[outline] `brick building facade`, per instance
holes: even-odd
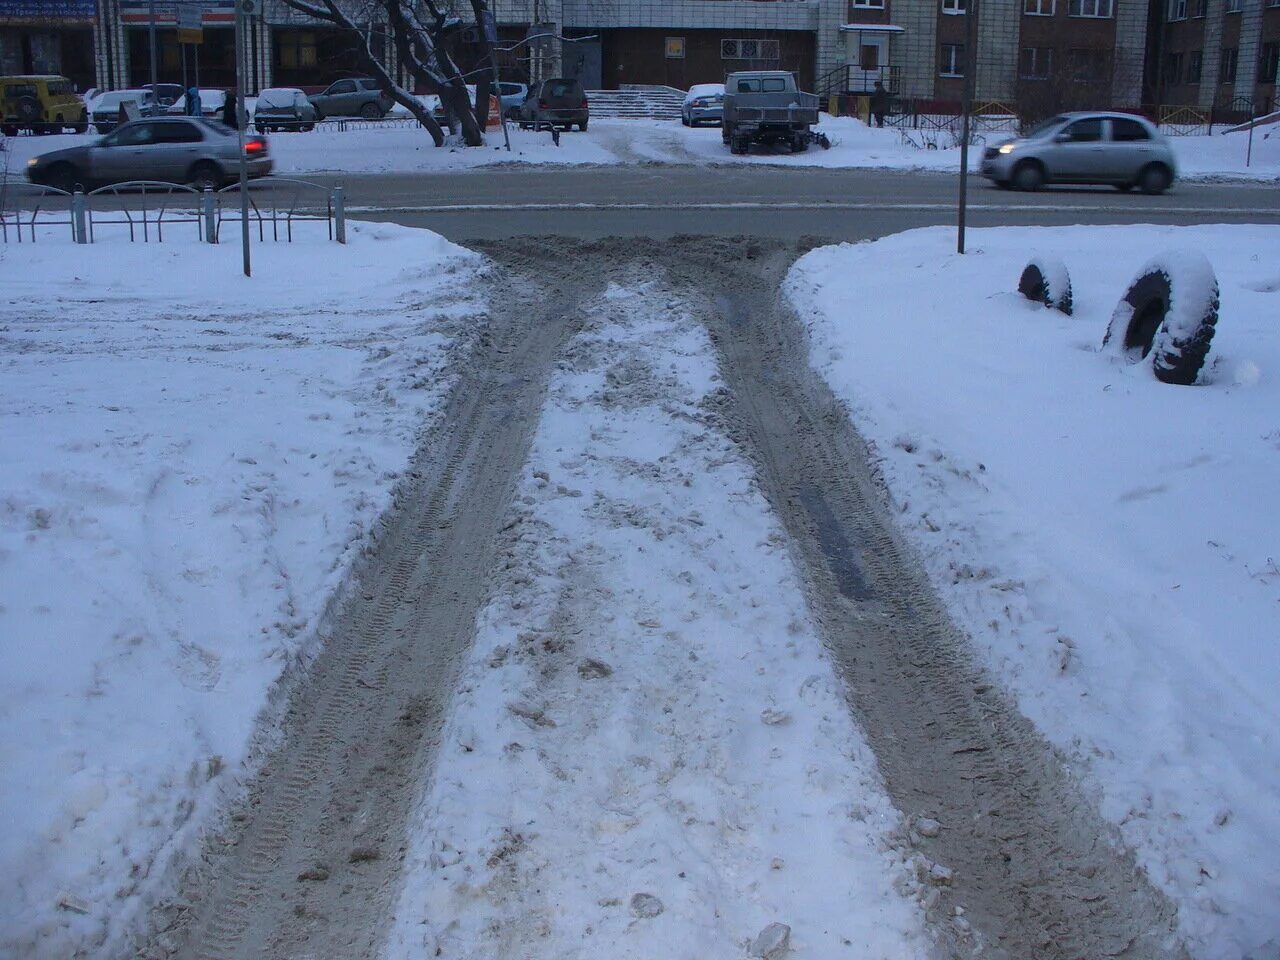
[[[1148,68],[1148,85],[1152,102],[1165,105],[1191,105],[1226,116],[1265,113],[1276,109],[1277,66],[1280,59],[1280,0],[1154,0],[1151,19],[1160,26],[1152,32]]]

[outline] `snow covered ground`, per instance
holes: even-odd
[[[243,776],[254,725],[282,673],[311,652],[324,612],[388,503],[393,484],[449,382],[448,366],[470,347],[481,308],[468,285],[482,261],[430,232],[353,223],[346,248],[321,240],[255,246],[256,277],[241,277],[239,245],[98,243],[89,251],[53,242],[0,246],[0,654],[0,810],[0,955],[57,958],[120,936]]]
[[[490,958],[740,958],[769,923],[789,924],[794,958],[924,958],[929,948],[902,850],[900,819],[884,794],[871,752],[853,725],[805,604],[781,531],[743,458],[706,401],[720,383],[707,334],[656,281],[639,278],[589,305],[589,319],[560,362],[508,524],[495,597],[485,611],[442,742],[437,777],[418,809],[389,958]]]
[[[825,118],[820,127],[833,141],[830,151],[812,147],[803,154],[755,149],[747,156],[733,156],[723,144],[718,127],[684,128],[678,121],[592,120],[588,131],[563,133],[555,146],[550,133],[510,128],[512,152],[505,151],[501,131],[491,130],[483,148],[435,148],[423,130],[406,127],[341,131],[325,125],[311,133],[276,133],[269,137],[277,174],[428,172],[466,171],[497,164],[608,165],[613,164],[742,165],[954,171],[959,168],[959,151],[944,132],[931,137],[941,149],[925,149],[926,133],[871,128],[854,118]],[[1280,130],[1273,127],[1255,130],[1252,165],[1246,168],[1246,133],[1171,138],[1184,179],[1250,179],[1273,180],[1280,178]],[[83,142],[85,136],[11,138],[7,170],[20,175],[29,156]],[[1009,138],[1007,133],[984,133],[991,144]],[[973,169],[979,164],[981,149],[972,152]]]
[[[788,294],[812,334],[812,357],[875,447],[902,523],[957,618],[1032,719],[1069,758],[1154,880],[1179,904],[1181,928],[1201,960],[1280,957],[1280,723],[1280,549],[1280,326],[1280,228],[1272,226],[1136,227],[997,228],[970,232],[970,255],[956,256],[952,229],[915,230],[872,243],[821,248],[799,261],[788,278]],[[1149,363],[1131,366],[1098,348],[1110,315],[1135,272],[1155,253],[1180,246],[1203,250],[1221,283],[1221,313],[1209,363],[1198,386],[1177,388],[1155,381]],[[1063,258],[1074,281],[1074,317],[1031,304],[1015,293],[1019,274],[1033,251]]]

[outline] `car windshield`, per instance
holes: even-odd
[[[1026,135],[1028,137],[1036,137],[1060,125],[1065,122],[1067,118],[1061,115],[1058,115],[1045,120],[1034,126]]]
[[[138,90],[106,92],[97,102],[97,108],[111,108],[118,107],[124,100],[131,100],[141,103],[150,101],[150,91]]]
[[[260,92],[257,102],[259,107],[266,107],[285,108],[294,106],[296,91],[293,89],[270,89]]]
[[[544,96],[555,97],[569,97],[574,95],[576,85],[574,81],[568,80],[553,80],[548,82],[544,92]]]

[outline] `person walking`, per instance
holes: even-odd
[[[221,117],[223,124],[234,130],[239,130],[238,107],[238,92],[234,87],[227,92],[222,111]]]
[[[186,90],[186,115],[196,117],[202,116],[202,107],[198,88],[194,84]]]
[[[880,80],[874,82],[874,88],[870,98],[870,109],[877,127],[883,128],[885,115],[889,112],[890,96]]]

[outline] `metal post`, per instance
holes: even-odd
[[[245,129],[247,125],[247,115],[244,83],[246,78],[245,61],[246,52],[245,37],[245,11],[253,9],[253,0],[236,0],[235,24],[236,85],[235,89],[239,150],[239,175],[243,264],[243,272],[246,277],[251,277],[251,263],[249,233],[247,179],[247,159],[245,149]]]
[[[199,44],[193,45],[194,73],[194,83],[198,90],[200,85],[199,74]]]
[[[201,195],[201,199],[206,243],[217,244],[216,201],[214,192],[209,189],[203,189]]]
[[[150,79],[153,95],[153,103],[155,103],[157,79],[157,49],[155,0],[149,0],[149,37],[150,59]]]
[[[958,207],[957,253],[965,254],[965,236],[966,230],[968,162],[970,131],[970,116],[976,83],[978,20],[978,0],[967,0],[966,23],[966,59],[962,106],[962,134]]]
[[[89,243],[86,225],[86,199],[83,190],[77,189],[72,194],[71,203],[73,239],[76,244],[85,244]]]
[[[1246,168],[1250,167],[1251,163],[1252,146],[1254,129],[1258,113],[1254,104],[1251,103],[1250,116],[1250,125],[1248,128],[1248,135],[1246,159]]]
[[[341,185],[333,189],[333,204],[336,241],[342,244],[346,244],[345,215],[345,206],[344,189]]]

